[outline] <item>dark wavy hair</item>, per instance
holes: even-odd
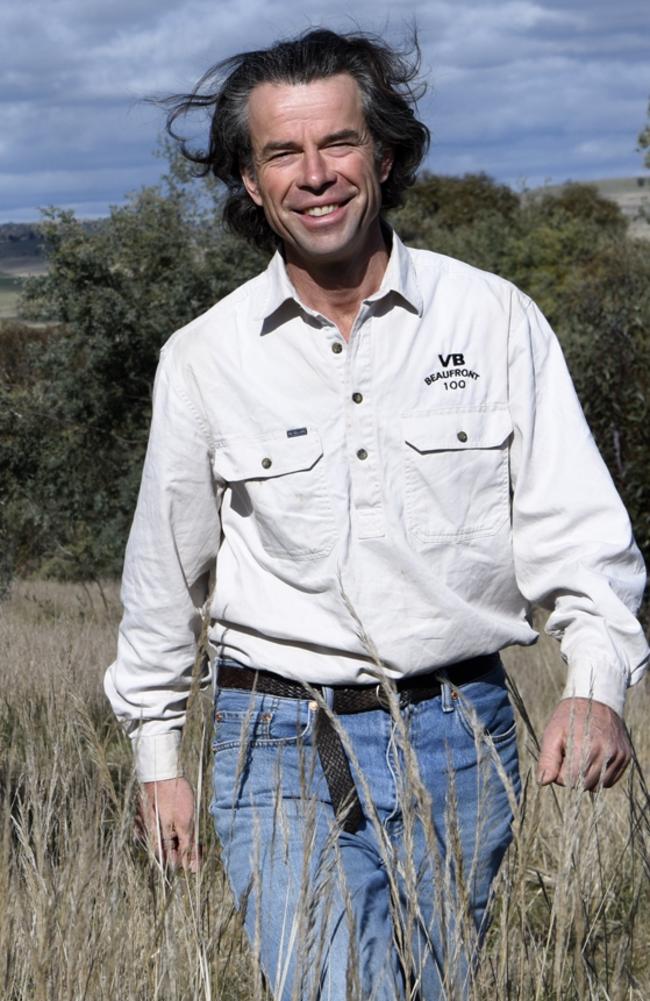
[[[361,92],[366,124],[380,158],[384,150],[391,149],[394,159],[390,175],[382,185],[382,211],[400,205],[404,191],[415,181],[415,173],[427,150],[430,138],[429,129],[414,116],[416,103],[426,88],[417,81],[420,63],[420,52],[415,32],[410,49],[404,52],[393,50],[378,37],[366,33],[340,34],[324,29],[308,30],[296,38],[278,42],[266,49],[238,54],[216,64],[201,79],[192,93],[169,97],[163,103],[168,109],[166,127],[172,138],[179,143],[181,154],[194,164],[197,176],[214,175],[226,185],[227,191],[223,206],[223,219],[228,228],[263,248],[276,247],[279,241],[266,221],[263,209],[252,202],[241,181],[241,168],[252,169],[252,152],[247,120],[248,99],[253,89],[262,83],[303,84],[345,73],[355,78]],[[188,114],[206,109],[211,118],[208,149],[193,148],[176,130],[177,123]]]

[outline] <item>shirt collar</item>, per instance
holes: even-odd
[[[392,293],[396,294],[404,303],[421,316],[423,311],[423,300],[411,255],[396,233],[387,224],[382,223],[384,230],[391,244],[391,250],[387,267],[379,290],[366,301],[370,302],[377,301]]]
[[[260,333],[268,333],[288,319],[300,314],[309,322],[320,321],[319,314],[302,303],[289,277],[283,257],[279,249],[271,259],[265,273],[267,293],[261,304],[254,312],[254,318],[260,324]],[[414,266],[408,250],[393,230],[384,226],[391,242],[391,250],[386,270],[380,288],[365,301],[372,302],[381,300],[392,294],[406,306],[421,316],[423,309],[422,295],[418,285]]]

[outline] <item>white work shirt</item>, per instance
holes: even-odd
[[[163,349],[156,379],[151,431],[138,504],[126,554],[122,595],[124,610],[116,661],[106,674],[106,693],[134,741],[139,778],[144,781],[178,775],[178,749],[204,605],[216,560],[216,583],[210,599],[210,641],[218,654],[298,680],[324,684],[369,683],[377,679],[376,656],[395,680],[537,638],[529,622],[529,602],[553,609],[546,629],[559,639],[569,669],[565,695],[592,696],[622,713],[626,688],[641,678],[649,651],[635,616],[646,576],[628,518],[583,417],[556,338],[535,305],[508,282],[436,253],[407,249],[394,234],[390,260],[380,289],[363,302],[347,344],[331,320],[300,303],[280,254],[259,274],[173,336]]]

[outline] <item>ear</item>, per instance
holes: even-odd
[[[380,183],[384,183],[390,175],[394,161],[394,153],[392,149],[387,149],[382,154],[379,170],[379,177]]]
[[[249,167],[241,167],[241,177],[245,188],[249,196],[256,205],[262,206],[263,202],[259,190],[254,173]]]

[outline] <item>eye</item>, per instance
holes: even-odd
[[[268,161],[276,161],[274,162],[285,160],[292,156],[296,155],[295,151],[291,150],[282,150],[284,151],[279,151],[272,154],[268,157]]]

